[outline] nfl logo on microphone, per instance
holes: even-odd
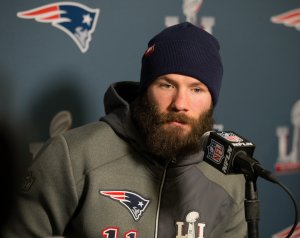
[[[207,157],[211,160],[218,164],[220,164],[222,162],[224,155],[224,149],[223,145],[219,144],[219,143],[212,139],[209,146],[208,147],[208,152]]]

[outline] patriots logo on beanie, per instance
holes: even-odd
[[[148,57],[149,56],[154,52],[155,44],[151,46],[146,50],[145,54],[144,52],[144,57]]]
[[[152,82],[158,77],[162,75],[171,73],[180,74],[196,78],[207,86],[211,94],[214,106],[217,103],[222,81],[223,69],[220,53],[219,54],[220,47],[216,38],[204,30],[188,22],[184,22],[167,28],[160,32],[149,41],[147,49],[142,58],[142,64],[140,78],[140,92],[145,91]]]

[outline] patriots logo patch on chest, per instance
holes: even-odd
[[[147,199],[136,193],[134,193],[130,191],[99,191],[100,194],[108,197],[119,202],[128,209],[132,216],[135,221],[138,221],[141,217],[143,213],[146,209],[150,202],[151,201]]]

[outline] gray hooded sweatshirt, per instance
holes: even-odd
[[[246,237],[246,224],[244,214],[244,185],[245,181],[243,175],[224,175],[206,163],[202,161],[203,154],[199,153],[171,162],[156,157],[147,151],[142,139],[130,116],[129,104],[136,96],[138,84],[132,82],[114,83],[107,91],[104,99],[106,115],[99,121],[76,128],[49,140],[39,153],[30,167],[20,194],[16,210],[4,233],[5,238],[28,238],[52,236],[63,236],[69,238],[240,238]]]

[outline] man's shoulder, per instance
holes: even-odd
[[[104,135],[108,136],[112,136],[115,134],[110,126],[106,123],[101,121],[96,121],[98,122],[94,122],[83,125],[72,129],[68,131],[63,134],[67,141],[78,141],[78,139],[81,139],[80,143],[86,140],[93,139],[96,137],[101,140],[103,134]]]
[[[245,191],[245,179],[243,175],[241,174],[226,175],[217,170],[207,163],[206,162],[202,162],[198,164],[199,168],[206,177],[211,181],[215,183],[219,186],[223,188],[226,192],[236,203],[240,203],[244,201]]]
[[[115,131],[105,122],[101,121],[98,121],[81,126],[73,129],[67,132],[62,135],[64,137],[69,148],[73,150],[82,150],[82,151],[99,148],[103,149],[107,148],[112,145],[116,145],[120,146],[122,144],[127,146],[127,143],[117,135]]]
[[[78,161],[82,161],[82,163],[95,164],[95,160],[98,162],[96,164],[109,162],[106,160],[112,160],[117,159],[129,153],[131,149],[128,143],[118,136],[112,128],[105,122],[100,121],[92,123],[73,129],[62,135],[64,139],[70,155],[70,158],[73,163],[81,163]]]

